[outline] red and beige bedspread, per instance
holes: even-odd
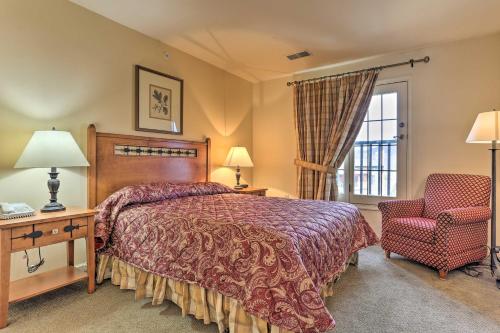
[[[376,236],[356,207],[346,203],[263,197],[236,194],[228,187],[215,183],[198,183],[194,184],[158,184],[127,187],[113,194],[99,206],[96,228],[97,245],[101,250],[145,271],[173,279],[197,284],[238,300],[247,312],[263,319],[276,326],[296,332],[323,332],[333,327],[335,323],[319,293],[321,288],[341,273],[350,255],[363,248],[377,242]]]

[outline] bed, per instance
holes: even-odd
[[[332,294],[332,286],[350,264],[357,262],[357,251],[378,241],[376,236],[356,207],[346,203],[287,199],[236,194],[230,187],[210,181],[210,141],[195,142],[98,133],[91,124],[88,138],[89,178],[89,207],[98,206],[99,212],[96,218],[96,241],[99,261],[97,277],[99,284],[109,271],[112,283],[123,289],[135,289],[136,299],[151,297],[153,305],[169,300],[181,307],[183,315],[193,315],[207,323],[215,322],[221,330],[239,333],[254,332],[324,332],[334,327],[335,322],[322,300]]]

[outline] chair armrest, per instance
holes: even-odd
[[[488,221],[491,217],[491,210],[489,207],[479,206],[477,207],[457,208],[446,210],[440,213],[437,218],[438,222],[459,225],[473,223]]]
[[[405,200],[393,200],[383,201],[378,204],[378,207],[382,214],[382,222],[386,221],[392,218],[409,217],[419,217],[422,215],[424,207],[424,200],[422,197],[421,199]]]

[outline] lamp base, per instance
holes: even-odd
[[[51,212],[64,211],[66,210],[66,207],[61,204],[57,202],[51,202],[47,204],[41,209],[42,214],[43,213],[47,213]]]
[[[42,214],[43,213],[63,211],[67,209],[61,204],[57,202],[57,195],[60,184],[59,178],[57,180],[58,173],[56,167],[52,167],[49,173],[50,178],[47,183],[50,195],[50,202],[44,206],[41,210]]]

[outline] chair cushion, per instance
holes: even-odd
[[[436,220],[420,217],[407,217],[405,218],[391,218],[385,228],[387,232],[423,242],[431,244],[435,243]]]

